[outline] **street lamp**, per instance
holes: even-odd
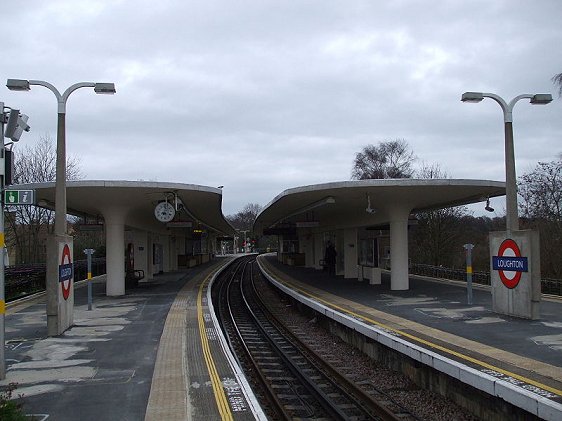
[[[80,88],[87,87],[94,88],[94,93],[105,94],[111,94],[115,93],[114,83],[102,83],[82,82],[72,85],[61,94],[53,85],[45,81],[12,79],[8,79],[6,85],[10,90],[21,91],[28,91],[33,84],[49,88],[56,96],[58,105],[56,164],[55,197],[55,217],[54,236],[48,247],[47,254],[47,278],[46,282],[47,312],[47,336],[55,336],[61,334],[72,325],[74,296],[69,300],[72,284],[73,272],[70,268],[70,279],[67,272],[60,269],[67,265],[71,264],[71,253],[72,243],[68,243],[66,216],[67,211],[66,194],[66,161],[65,128],[66,103],[71,93]],[[62,294],[58,286],[60,282]]]
[[[32,80],[8,79],[6,85],[10,90],[19,91],[28,91],[32,85],[37,85],[45,87],[49,89],[55,94],[58,104],[57,143],[56,168],[55,197],[55,225],[54,229],[55,235],[66,235],[66,214],[67,210],[66,199],[66,161],[65,128],[66,102],[71,93],[80,88],[87,87],[93,87],[96,94],[112,94],[116,93],[114,83],[101,83],[83,82],[77,83],[71,86],[61,95],[59,91],[51,84],[44,81]]]
[[[479,102],[486,98],[490,98],[496,101],[502,109],[504,117],[505,145],[506,190],[506,227],[508,231],[514,231],[519,229],[517,201],[517,192],[514,151],[512,117],[512,112],[513,108],[518,101],[526,98],[530,99],[530,104],[547,104],[551,102],[552,98],[551,94],[523,94],[514,98],[508,103],[499,96],[492,93],[470,92],[466,92],[462,94],[461,102]]]

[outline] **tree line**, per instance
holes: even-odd
[[[14,249],[9,263],[13,265],[43,263],[46,257],[46,237],[54,231],[54,211],[44,207],[34,206],[5,206],[5,234],[8,251]],[[55,180],[56,170],[56,142],[46,133],[35,146],[27,145],[15,156],[13,181],[15,185],[34,183],[50,182]],[[105,244],[102,232],[82,232],[74,230],[74,249],[80,251],[75,254],[75,259],[79,260],[86,257],[81,254],[83,249],[88,248],[96,249],[95,257],[105,257]],[[82,178],[80,162],[76,157],[69,156],[66,163],[67,180],[77,180]],[[72,218],[69,225],[71,231],[83,221],[79,218]]]
[[[505,217],[472,216],[464,206],[416,213],[417,225],[411,233],[409,254],[413,262],[449,267],[462,267],[464,263],[463,244],[474,243],[473,264],[475,270],[489,270],[488,232],[505,229]],[[533,170],[522,175],[518,180],[520,223],[522,229],[530,228],[539,230],[541,241],[541,266],[543,277],[562,278],[562,153],[554,161],[539,162]],[[446,178],[450,177],[436,164],[422,164],[419,169],[414,168],[416,157],[405,139],[395,139],[365,146],[355,157],[352,169],[352,179],[409,178],[415,177],[429,179]],[[53,211],[35,206],[6,206],[6,244],[16,249],[16,263],[37,263],[44,261],[45,244],[42,240],[53,228]],[[45,134],[35,147],[26,146],[16,157],[15,165],[14,184],[55,181],[55,141]],[[270,238],[260,238],[252,231],[254,222],[262,207],[255,203],[250,203],[237,213],[226,217],[241,238],[245,236],[261,248],[275,247],[275,241]],[[75,236],[75,246],[79,249],[93,247],[97,249],[97,256],[105,256],[104,240],[101,233],[87,233],[76,231]],[[67,162],[67,178],[74,181],[81,178],[80,163],[76,157],[68,157]],[[552,78],[562,98],[562,72]]]
[[[465,206],[461,206],[418,213],[415,215],[417,223],[410,232],[409,252],[412,262],[461,269],[465,263],[463,245],[467,243],[474,243],[473,258],[474,271],[489,271],[489,254],[488,237],[489,231],[505,230],[505,217],[473,216]],[[522,229],[537,229],[540,234],[542,276],[546,278],[562,279],[562,154],[551,162],[539,162],[535,168],[518,178],[520,224]],[[417,159],[405,140],[398,139],[367,146],[355,156],[352,172],[352,179],[399,178],[444,179],[450,177],[436,164],[423,164],[417,169],[413,166]],[[6,234],[7,244],[16,249],[16,260],[13,264],[44,262],[46,235],[53,229],[53,211],[35,206],[8,206],[6,214]],[[54,142],[47,135],[34,147],[27,147],[16,161],[15,181],[18,184],[51,181],[55,178]],[[260,236],[252,231],[254,222],[262,208],[260,204],[250,203],[237,213],[225,217],[237,231],[240,247],[245,238],[256,248],[276,247],[276,239]],[[102,232],[81,232],[77,229],[75,233],[75,247],[79,250],[92,247],[97,250],[96,256],[105,256],[104,238]],[[68,179],[77,179],[81,177],[79,161],[71,157],[67,164]],[[77,225],[84,221],[77,219],[73,221]]]
[[[473,216],[466,207],[462,206],[416,213],[417,224],[410,234],[410,255],[412,262],[460,269],[465,263],[463,244],[471,243],[475,245],[473,252],[473,266],[475,270],[489,271],[489,254],[488,235],[490,231],[505,230],[505,216],[501,217]],[[540,234],[541,258],[541,271],[544,278],[562,279],[562,153],[555,160],[548,162],[539,162],[534,169],[524,174],[518,179],[519,209],[521,229],[537,229]],[[423,179],[450,178],[440,168],[438,164],[423,164],[419,170],[414,169],[415,156],[404,139],[382,141],[377,145],[368,145],[357,153],[353,164],[352,178],[359,180],[381,178],[408,178],[415,177]]]

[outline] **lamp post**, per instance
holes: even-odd
[[[525,98],[530,99],[530,104],[547,104],[551,102],[552,98],[551,94],[523,94],[515,97],[508,103],[498,95],[492,93],[470,92],[464,92],[461,98],[461,102],[479,102],[486,98],[490,98],[496,101],[502,109],[504,118],[505,144],[506,191],[506,229],[509,231],[514,231],[519,229],[517,198],[517,193],[515,163],[513,138],[512,113],[513,108],[518,101]]]
[[[72,285],[74,273],[72,266],[72,238],[66,235],[67,231],[66,215],[67,211],[66,192],[66,164],[65,127],[66,105],[69,96],[77,89],[87,87],[94,88],[94,93],[105,94],[115,94],[115,87],[113,83],[104,83],[82,82],[72,85],[61,94],[53,85],[45,81],[33,80],[8,79],[6,85],[10,90],[21,91],[28,91],[32,85],[36,85],[46,87],[54,93],[57,99],[58,106],[56,164],[55,197],[55,218],[54,235],[49,241],[47,249],[47,278],[46,282],[47,314],[47,336],[55,336],[64,332],[73,322],[73,315],[74,295]]]
[[[32,85],[36,85],[45,87],[49,89],[55,94],[58,104],[57,139],[56,166],[55,197],[55,222],[54,231],[55,235],[66,235],[66,214],[67,210],[66,199],[66,166],[65,127],[66,103],[71,93],[80,88],[89,87],[94,88],[94,92],[98,94],[112,94],[116,93],[114,83],[101,83],[83,82],[77,83],[71,86],[61,95],[59,91],[51,84],[45,81],[35,80],[8,79],[6,85],[10,90],[19,91],[28,91]]]

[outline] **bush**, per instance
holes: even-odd
[[[17,388],[17,384],[11,382],[9,385],[1,389],[0,390],[0,420],[7,421],[27,421],[29,420],[25,415],[22,409],[23,403],[19,400],[23,396],[19,395],[17,400],[12,400],[13,391]]]

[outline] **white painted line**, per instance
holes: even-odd
[[[253,415],[255,416],[256,420],[263,421],[267,421],[268,420],[250,386],[243,372],[236,359],[232,353],[224,336],[217,318],[215,314],[214,307],[212,303],[211,293],[212,285],[223,269],[235,259],[229,259],[220,268],[211,279],[207,288],[206,299],[212,321],[222,349],[232,370],[233,371],[242,392],[251,409]],[[229,402],[232,406],[232,402],[229,395]],[[225,380],[222,387],[229,386],[224,384]],[[233,411],[236,409],[233,405]]]

